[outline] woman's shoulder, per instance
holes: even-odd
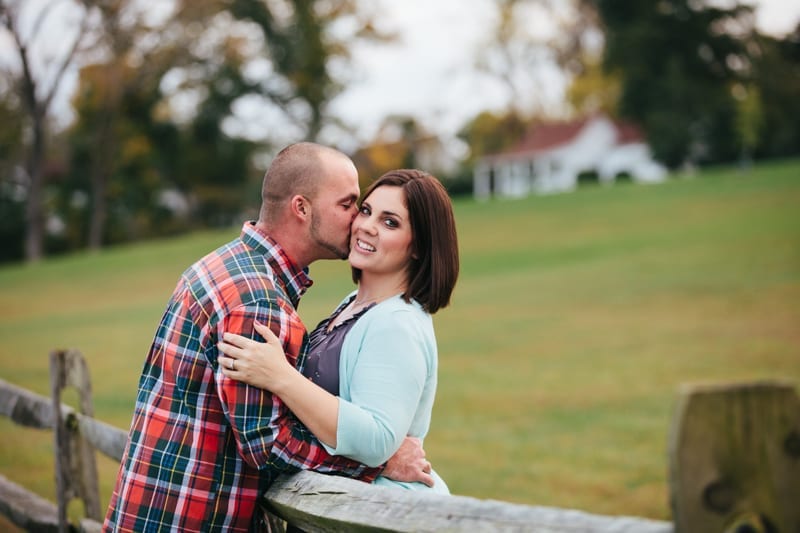
[[[396,295],[377,304],[366,313],[364,317],[370,317],[371,320],[381,320],[389,318],[393,320],[403,320],[418,321],[422,323],[427,323],[431,321],[431,317],[416,300],[405,301],[401,295]]]
[[[414,300],[407,302],[398,294],[375,305],[362,315],[353,327],[352,331],[355,336],[368,334],[375,335],[384,335],[386,331],[409,334],[414,332],[424,335],[431,335],[433,326],[431,316]]]

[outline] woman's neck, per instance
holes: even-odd
[[[381,302],[396,295],[404,293],[407,287],[405,280],[398,280],[395,278],[388,279],[383,277],[367,276],[362,275],[355,298],[337,315],[331,320],[328,327],[328,331],[365,309]]]
[[[378,303],[393,296],[404,293],[408,287],[405,278],[401,278],[394,276],[388,278],[365,275],[367,273],[362,273],[354,303],[356,305],[367,305],[373,303]]]

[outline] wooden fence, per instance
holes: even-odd
[[[278,518],[271,523],[279,530],[287,524],[302,531],[490,531],[664,533],[676,531],[741,532],[800,532],[800,402],[792,384],[770,382],[686,388],[681,390],[670,436],[670,491],[674,523],[627,516],[601,516],[574,510],[525,505],[372,486],[350,479],[307,472],[281,477],[264,496],[267,507]],[[78,351],[58,351],[51,354],[51,399],[0,380],[0,413],[21,425],[55,430],[57,504],[42,498],[0,475],[0,512],[20,527],[31,531],[99,531],[105,509],[98,498],[94,450],[120,461],[127,433],[93,418],[88,371]],[[83,501],[87,516],[75,524],[67,522],[66,505],[75,498]],[[61,390],[68,385],[79,389],[79,409],[60,404]]]

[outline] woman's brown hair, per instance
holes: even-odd
[[[383,186],[395,186],[403,190],[411,224],[413,253],[408,269],[408,286],[403,298],[407,301],[413,298],[428,312],[432,314],[448,305],[459,273],[459,256],[455,220],[450,198],[440,181],[428,173],[414,169],[400,169],[387,172],[375,181],[368,189],[363,198],[367,198],[377,188]],[[357,283],[361,276],[361,269],[352,268],[353,281]]]

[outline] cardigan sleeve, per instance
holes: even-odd
[[[356,362],[349,377],[349,399],[340,398],[337,434],[337,446],[333,453],[349,457],[370,466],[377,466],[387,461],[399,447],[408,432],[417,410],[429,371],[430,341],[414,313],[403,310],[397,310],[368,323],[360,343],[351,348],[358,350]]]

